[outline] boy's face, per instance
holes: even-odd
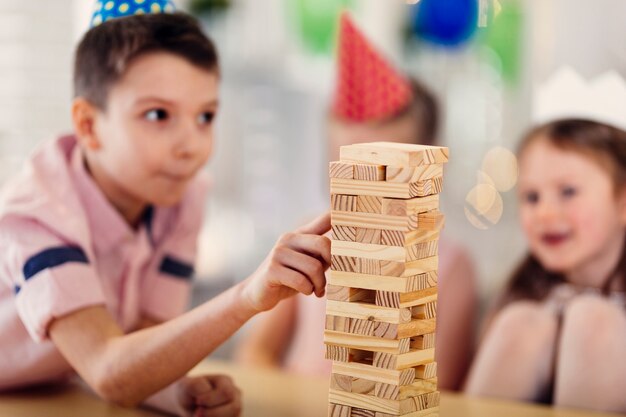
[[[179,203],[189,182],[208,159],[212,150],[214,116],[218,106],[218,75],[195,66],[179,56],[162,52],[157,52],[138,57],[131,64],[121,79],[109,91],[106,111],[98,111],[94,118],[93,131],[97,146],[84,146],[92,174],[109,199],[113,198],[128,199],[113,204],[152,204],[165,206]]]

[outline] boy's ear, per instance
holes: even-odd
[[[95,131],[95,121],[99,110],[91,103],[83,97],[78,97],[73,100],[71,110],[73,126],[79,143],[86,149],[93,150],[98,150],[101,146],[99,138]]]

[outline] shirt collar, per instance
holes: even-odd
[[[88,172],[85,165],[83,153],[79,146],[75,146],[71,156],[71,168],[82,204],[85,210],[95,248],[102,252],[107,252],[121,244],[134,239],[136,233],[109,201]],[[143,223],[140,229],[145,227],[149,236],[154,209],[150,206],[146,211]]]

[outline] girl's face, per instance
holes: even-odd
[[[608,167],[604,167],[596,160],[581,152],[559,149],[542,138],[536,138],[523,152],[520,162],[519,193],[521,222],[532,252],[547,270],[564,274],[570,281],[584,285],[600,285],[615,266],[621,255],[626,223],[624,196],[616,194],[614,183]]]

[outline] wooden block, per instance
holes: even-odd
[[[385,181],[386,175],[386,167],[382,165],[376,165],[354,164],[354,179],[358,180],[371,181]]]
[[[421,395],[426,394],[437,391],[437,387],[438,381],[436,377],[429,379],[415,379],[412,384],[408,385],[400,386],[399,391],[398,399],[404,399]]]
[[[349,362],[349,348],[341,346],[333,345],[325,345],[325,358],[330,360],[344,362]]]
[[[381,204],[382,214],[397,216],[405,216],[413,214],[417,214],[434,210],[439,209],[439,195],[437,194],[423,197],[418,197],[407,199],[383,198]]]
[[[411,338],[410,349],[429,349],[435,347],[435,333],[430,333],[422,335]]]
[[[410,276],[417,275],[438,270],[438,255],[426,258],[420,259],[407,262],[381,261],[381,275],[398,277],[403,276]],[[347,271],[350,272],[359,272],[358,266],[355,271]]]
[[[349,392],[367,395],[374,395],[375,385],[376,387],[376,382],[361,378],[352,378],[351,391]]]
[[[333,270],[329,272],[328,283],[335,285],[362,288],[366,289],[397,292],[404,293],[417,291],[433,287],[437,284],[437,271],[432,271],[427,273],[406,277],[392,277],[372,275]]]
[[[358,272],[357,263],[357,259],[354,257],[331,255],[331,269],[337,271],[354,272]]]
[[[352,388],[352,382],[354,378],[350,376],[332,373],[331,375],[330,384],[331,389],[342,390],[342,391],[351,392]]]
[[[365,350],[371,352],[378,352],[396,354],[398,355],[409,352],[409,347],[410,343],[407,338],[398,340],[367,336],[355,334],[349,334],[328,330],[324,330],[324,343],[328,345],[335,345],[352,349]]]
[[[354,179],[354,164],[343,163],[338,161],[333,161],[335,162],[330,162],[329,167],[329,177],[332,178],[350,179]]]
[[[407,144],[387,142],[372,142],[370,143],[363,143],[344,146],[340,147],[340,161],[346,163],[353,163],[351,162],[370,164],[401,167],[414,167],[426,165],[439,164],[447,162],[449,153],[448,148],[413,144]]]
[[[397,416],[438,406],[440,398],[439,392],[437,391],[421,395],[400,400],[393,400],[385,399],[374,396],[345,392],[331,389],[329,396],[330,402],[346,405],[353,407],[366,409],[386,413]]]
[[[400,338],[413,337],[429,333],[433,333],[436,329],[436,323],[435,319],[426,319],[422,320],[411,320],[411,321],[398,326],[398,337]]]
[[[371,213],[331,211],[331,225],[347,226],[351,227],[376,229],[398,231],[405,232],[417,230],[418,220],[417,215],[405,216],[393,216]]]
[[[410,368],[432,362],[434,359],[434,349],[416,349],[400,354],[391,354],[383,352],[374,352],[373,365],[379,367],[390,369],[396,369],[398,370]]]
[[[326,315],[325,329],[338,331],[341,332],[349,332],[351,318],[345,317],[329,315]]]
[[[430,362],[432,363],[425,364],[415,367],[415,374],[416,378],[421,379],[429,379],[437,377],[437,366],[436,362]]]
[[[364,289],[339,286],[329,284],[326,288],[326,295],[328,300],[343,301],[358,302],[356,301],[366,302],[370,303],[375,301],[375,292],[371,290]]]
[[[376,383],[374,394],[378,397],[392,399],[394,400],[403,399],[436,391],[437,389],[437,378],[423,380],[415,379],[410,385],[401,385],[401,386],[386,384],[379,382]]]
[[[359,227],[355,227],[356,235],[354,241],[362,243],[377,244],[381,244],[381,230],[379,229],[363,228]]]
[[[394,324],[367,320],[327,315],[326,318],[325,329],[339,332],[364,335],[388,339],[398,339],[398,325]]]
[[[407,261],[417,260],[434,256],[438,255],[438,240],[433,240],[431,241],[423,242],[407,247],[408,252],[407,257]]]
[[[412,317],[419,319],[430,319],[436,317],[437,307],[437,303],[434,301],[412,307]]]
[[[411,313],[410,309],[401,308],[400,309],[381,307],[370,304],[327,300],[327,308],[326,312],[328,315],[339,316],[376,321],[398,324],[401,323],[409,323],[411,320]]]
[[[443,228],[444,224],[444,220],[445,216],[437,210],[427,212],[418,214],[418,228],[421,230],[427,230],[431,231],[434,230],[439,231]]]
[[[334,225],[332,227],[332,239],[335,240],[355,242],[357,235],[357,227],[342,226],[338,226]],[[380,236],[379,239],[380,242]]]
[[[359,212],[369,213],[382,214],[382,202],[383,198],[381,197],[365,195],[356,196],[356,211]]]
[[[413,183],[393,183],[381,181],[368,181],[333,178],[330,179],[330,190],[332,194],[369,195],[381,197],[407,199],[415,197],[421,197],[440,193],[442,188],[443,182],[442,176],[437,178],[429,179]]]
[[[331,194],[331,207],[333,211],[338,211],[355,212],[357,209],[357,196],[352,195],[338,194]]]
[[[352,407],[348,406],[330,403],[329,405],[328,412],[328,417],[351,417]]]
[[[372,410],[367,410],[359,408],[352,408],[352,412],[350,417],[374,417],[376,416],[376,412]]]
[[[381,261],[374,259],[361,258],[357,258],[357,272],[359,273],[373,275],[381,275]]]
[[[427,409],[408,413],[402,415],[401,417],[439,417],[439,406],[435,406]],[[375,417],[398,417],[398,416],[380,412],[376,412]]]
[[[357,242],[333,241],[331,243],[331,253],[335,255],[346,256],[371,259],[397,261],[398,262],[405,262],[408,260],[409,256],[408,250],[403,247],[398,247],[381,245],[369,244]]]
[[[408,293],[404,293],[383,291],[376,291],[375,301],[376,305],[395,308],[402,308],[413,307],[412,313],[412,317],[421,319],[426,318],[434,318],[432,317],[419,317],[415,306],[421,306],[437,299],[437,287],[431,287],[426,289]]]
[[[443,174],[443,164],[433,164],[429,165],[425,165],[418,167],[398,167],[386,166],[385,181],[389,182],[408,183],[416,182],[437,177],[441,177]]]
[[[396,370],[380,368],[364,364],[352,362],[348,363],[336,362],[332,364],[332,373],[343,375],[347,375],[356,378],[361,378],[377,382],[380,382],[395,385],[405,385],[410,383],[415,379],[416,373],[416,368],[410,368],[402,370]]]
[[[411,246],[423,242],[435,240],[439,238],[439,231],[433,230],[423,230],[401,231],[388,229],[381,231],[381,244],[391,246]]]
[[[351,242],[339,240],[331,242],[331,254],[339,256],[343,256],[390,261],[400,262],[404,263],[432,257],[437,255],[438,251],[438,241],[436,240],[418,243],[418,244],[406,247],[381,245],[357,242]],[[364,270],[360,272],[366,273]]]
[[[409,183],[409,197],[426,196],[438,194],[442,191],[443,185],[443,177],[438,177],[430,179],[421,181],[413,183]],[[343,181],[342,179],[337,181]],[[352,181],[350,180],[344,180],[347,181]]]

